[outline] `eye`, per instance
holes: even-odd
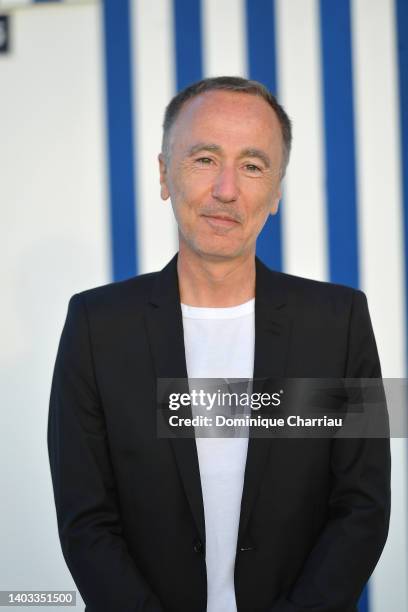
[[[194,160],[198,163],[202,165],[209,165],[213,162],[212,161],[210,158],[206,157],[201,157]]]
[[[253,173],[257,173],[262,171],[260,167],[259,167],[254,164],[245,164],[245,168],[248,172]]]

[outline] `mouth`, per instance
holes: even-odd
[[[237,226],[240,222],[235,219],[227,215],[221,214],[205,214],[201,216],[203,216],[207,221],[211,225],[215,227],[222,227],[229,228]]]

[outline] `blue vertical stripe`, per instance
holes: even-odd
[[[276,93],[277,89],[276,64],[275,35],[275,16],[273,0],[246,0],[246,21],[247,29],[249,78],[259,81],[265,85],[272,93]],[[264,263],[275,270],[282,270],[281,214],[279,209],[278,214],[269,217],[257,241],[257,254]]]
[[[405,295],[408,296],[408,4],[407,0],[396,0],[396,23],[398,66],[399,93],[400,139],[401,169],[404,233],[405,280]],[[406,299],[406,319],[408,322],[408,299]],[[408,364],[408,354],[406,358]],[[406,344],[408,349],[408,340]]]
[[[201,4],[200,0],[173,0],[173,11],[175,44],[176,74],[177,92],[190,84],[201,79],[203,74],[202,46]]]
[[[112,275],[114,280],[120,280],[135,275],[137,268],[134,159],[132,93],[129,0],[104,0],[103,4],[106,96],[109,152],[110,214],[112,250]]]
[[[354,131],[350,12],[349,0],[320,0],[320,11],[323,81],[326,176],[330,281],[343,283],[357,288],[359,284],[357,218],[355,162],[355,142]]]

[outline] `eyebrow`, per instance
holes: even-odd
[[[242,150],[239,156],[240,159],[247,157],[254,157],[260,159],[264,163],[265,167],[270,168],[271,164],[270,160],[266,153],[259,149],[255,148],[247,148]],[[192,146],[188,150],[188,156],[190,157],[202,151],[206,151],[216,153],[222,153],[222,149],[219,145],[211,143],[203,143],[203,142]]]
[[[194,145],[188,149],[188,156],[192,156],[201,151],[205,151],[212,152],[221,153],[221,148],[218,144],[206,143],[202,142],[195,145]]]

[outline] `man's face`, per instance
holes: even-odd
[[[232,259],[242,257],[255,252],[256,239],[269,215],[277,213],[280,196],[280,181],[282,158],[282,137],[279,122],[272,108],[260,97],[245,93],[221,91],[211,91],[200,95],[185,103],[171,129],[169,146],[170,158],[167,166],[162,155],[159,156],[160,168],[161,196],[165,200],[170,197],[179,229],[180,251],[193,253],[208,259]]]

